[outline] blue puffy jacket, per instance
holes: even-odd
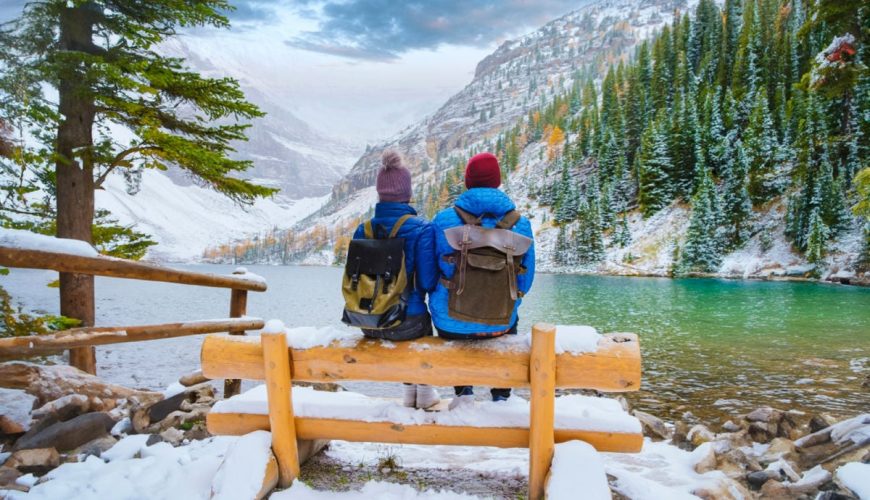
[[[448,310],[448,298],[449,292],[439,281],[430,296],[430,311],[436,328],[451,333],[466,334],[494,333],[509,330],[517,321],[517,312],[522,299],[516,301],[510,324],[506,325],[489,325],[458,320],[450,317]],[[495,188],[473,188],[462,194],[455,203],[458,207],[478,217],[484,214],[489,214],[482,219],[482,226],[492,228],[508,212],[515,209],[515,205],[505,193]],[[464,224],[452,207],[440,212],[432,222],[435,235],[435,256],[442,276],[448,280],[452,277],[456,266],[448,262],[444,257],[453,254],[455,250],[449,244],[444,234],[444,230]],[[535,271],[535,254],[534,243],[523,257],[521,265],[526,268],[526,273],[518,275],[518,289],[524,296],[531,288]],[[512,230],[524,236],[534,238],[530,222],[525,217],[521,217]]]
[[[438,279],[438,273],[435,263],[433,229],[431,223],[420,217],[413,217],[405,222],[398,232],[397,237],[405,239],[405,263],[409,288],[416,281],[416,285],[410,294],[407,313],[410,317],[426,313],[425,294],[433,290]],[[395,202],[381,202],[375,205],[375,214],[371,224],[376,234],[387,236],[399,218],[407,214],[417,215],[415,209],[408,204]],[[364,225],[361,224],[354,234],[353,239],[365,239]]]

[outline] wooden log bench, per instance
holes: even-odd
[[[328,346],[299,349],[288,347],[285,333],[263,333],[260,338],[211,335],[204,340],[201,356],[203,374],[210,378],[233,378],[265,381],[267,403],[261,410],[219,411],[217,407],[207,417],[208,430],[214,435],[242,435],[257,430],[271,430],[273,450],[278,461],[281,487],[288,487],[299,474],[297,440],[338,440],[385,443],[515,447],[530,449],[529,498],[543,498],[555,443],[577,440],[588,442],[601,452],[639,452],[643,442],[640,426],[630,415],[621,415],[638,425],[609,427],[555,426],[558,420],[573,422],[568,415],[556,414],[555,388],[594,389],[605,392],[638,391],[641,377],[641,357],[636,334],[613,334],[601,336],[595,351],[576,354],[569,352],[556,353],[556,327],[546,324],[534,325],[530,345],[527,338],[514,336],[478,342],[453,342],[433,337],[394,344],[362,338],[355,342],[337,341]],[[528,419],[525,425],[493,427],[439,423],[436,415],[425,422],[365,421],[350,414],[335,419],[314,415],[294,415],[292,381],[313,382],[367,381],[420,383],[442,386],[465,385],[530,389]]]

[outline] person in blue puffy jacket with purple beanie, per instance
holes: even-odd
[[[493,325],[462,320],[451,317],[449,313],[449,291],[440,279],[449,280],[456,270],[455,259],[450,258],[455,252],[448,242],[444,230],[465,224],[452,206],[439,212],[433,220],[435,243],[435,257],[440,273],[439,280],[429,298],[430,311],[439,337],[454,340],[471,340],[497,337],[506,334],[517,334],[518,312],[522,299],[516,300],[509,324]],[[482,217],[481,226],[492,229],[508,212],[515,210],[515,204],[504,192],[498,189],[501,184],[501,170],[495,155],[487,152],[473,156],[468,162],[465,173],[465,184],[468,189],[455,201],[455,206],[475,217]],[[517,275],[517,289],[521,298],[531,290],[535,272],[535,253],[533,244],[522,258],[521,265],[525,271]],[[456,397],[451,403],[450,408],[473,400],[472,386],[456,386],[455,391]],[[527,218],[521,216],[511,230],[516,233],[533,239],[532,226]],[[493,401],[504,401],[510,397],[511,389],[492,388],[491,393]]]
[[[393,150],[386,150],[382,157],[382,168],[378,171],[376,185],[379,201],[376,205],[372,225],[378,237],[385,237],[400,218],[406,215],[413,215],[401,227],[396,237],[404,239],[405,264],[409,293],[405,319],[398,327],[387,330],[363,330],[364,336],[394,341],[409,340],[432,335],[432,323],[425,301],[425,296],[434,289],[439,277],[434,255],[435,244],[432,224],[420,217],[409,203],[412,197],[411,175],[399,154]],[[440,400],[436,391],[429,385],[404,384],[404,406],[426,409],[436,405]],[[353,239],[364,239],[366,234],[362,223],[354,233]]]

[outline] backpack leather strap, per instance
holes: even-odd
[[[478,226],[482,224],[483,215],[479,216],[476,216],[462,209],[457,206],[453,206],[454,210],[463,222],[463,223]]]
[[[366,239],[373,239],[375,238],[372,224],[372,220],[370,219],[364,223],[364,235]]]
[[[512,229],[516,224],[520,220],[521,216],[518,211],[512,210],[508,212],[497,222],[496,227],[502,229]]]
[[[389,234],[389,238],[391,239],[396,237],[399,231],[405,222],[413,217],[411,214],[406,214],[399,218],[394,225],[391,230]]]

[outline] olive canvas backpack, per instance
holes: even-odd
[[[396,221],[386,238],[379,238],[370,220],[365,223],[364,230],[365,238],[352,240],[349,245],[342,285],[342,290],[345,302],[342,320],[345,324],[370,330],[380,330],[398,327],[405,319],[408,295],[410,291],[405,264],[404,239],[396,237],[403,224],[413,216],[405,215]]]

